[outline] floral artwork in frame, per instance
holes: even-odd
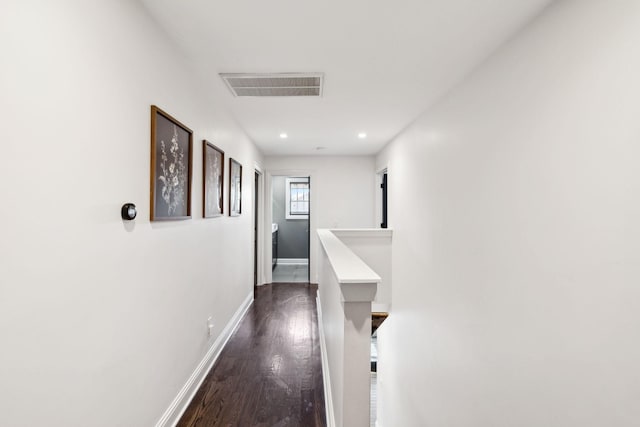
[[[204,139],[203,144],[203,217],[207,218],[222,216],[223,210],[224,152]]]
[[[188,128],[156,106],[151,106],[151,167],[150,182],[151,186],[150,221],[190,219],[191,215],[192,140],[193,132]]]
[[[230,158],[229,165],[229,216],[238,216],[241,214],[242,186],[242,165],[234,159]]]

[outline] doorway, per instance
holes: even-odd
[[[310,224],[311,207],[310,198],[311,184],[309,176],[273,176],[271,184],[272,194],[272,283],[304,283],[309,282]]]

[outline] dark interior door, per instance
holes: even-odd
[[[384,173],[382,179],[381,190],[382,188],[382,217],[381,228],[386,228],[388,227],[387,220],[387,173]]]
[[[259,208],[258,204],[259,196],[259,176],[258,172],[255,172],[254,183],[254,300],[257,294],[258,278],[258,216]]]

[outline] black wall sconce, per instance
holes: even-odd
[[[137,212],[135,204],[131,203],[127,203],[122,206],[121,211],[121,216],[123,220],[132,220],[136,218]]]

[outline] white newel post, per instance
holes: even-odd
[[[342,290],[344,313],[344,373],[343,426],[359,426],[368,427],[370,423],[370,395],[371,379],[370,375],[371,367],[370,363],[371,339],[371,305],[376,293],[377,283],[345,283],[340,285]]]

